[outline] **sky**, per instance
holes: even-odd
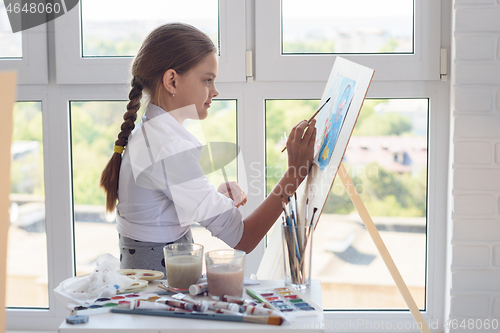
[[[217,15],[217,0],[140,0],[81,0],[88,20],[122,20],[135,18],[139,20],[148,19],[164,19],[173,14],[180,19],[186,18],[205,17],[211,15]],[[284,14],[290,17],[316,16],[321,17],[334,17],[338,16],[347,17],[389,17],[412,18],[413,0],[295,0],[283,0]]]
[[[306,0],[283,0],[283,7],[284,15],[295,18],[307,16],[326,17],[364,17],[368,18],[379,17],[385,17],[412,18],[413,12],[413,0]]]
[[[121,21],[134,19],[137,20],[167,20],[173,16],[177,20],[181,21],[187,18],[193,19],[211,17],[218,17],[218,0],[143,0],[139,1],[135,0],[82,0],[83,15],[85,15],[85,19],[101,21]]]

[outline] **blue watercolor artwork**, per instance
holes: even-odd
[[[314,161],[323,171],[329,163],[340,133],[345,117],[347,113],[355,91],[356,81],[337,75],[333,81],[326,99],[331,99],[321,112],[316,125],[318,134],[315,144],[315,157]]]

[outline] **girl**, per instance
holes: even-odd
[[[107,194],[106,211],[113,211],[117,200],[117,227],[119,239],[121,268],[151,269],[166,272],[162,248],[171,242],[193,242],[189,226],[192,222],[198,222],[231,247],[250,253],[282,213],[281,196],[290,196],[304,179],[312,162],[314,141],[316,136],[315,122],[302,121],[291,130],[287,143],[288,168],[277,185],[265,200],[244,221],[237,207],[246,203],[246,195],[235,182],[222,184],[217,191],[204,176],[199,163],[201,144],[181,125],[185,119],[206,119],[211,102],[218,94],[214,84],[218,71],[217,49],[205,34],[190,25],[176,23],[159,26],[146,38],[133,62],[130,99],[112,156],[101,176],[101,185]],[[143,92],[149,95],[149,103],[141,122],[132,133]]]

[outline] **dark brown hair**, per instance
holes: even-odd
[[[152,101],[158,104],[163,75],[168,69],[174,69],[180,76],[204,59],[206,55],[217,50],[213,43],[205,33],[190,25],[178,23],[169,23],[161,26],[152,31],[146,38],[140,48],[133,62],[131,70],[132,76],[131,85],[132,89],[129,94],[129,103],[123,117],[124,121],[121,126],[121,130],[115,143],[116,146],[126,146],[129,136],[135,125],[143,90],[149,94]],[[118,196],[118,183],[122,154],[114,152],[110,160],[101,174],[100,185],[106,193],[106,211],[110,212],[114,210]]]

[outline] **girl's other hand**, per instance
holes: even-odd
[[[309,123],[305,120],[302,121],[294,127],[291,131],[286,144],[288,157],[288,167],[301,182],[307,175],[311,167],[314,153],[314,145],[316,137],[316,127],[315,129],[316,120],[314,119]]]
[[[225,182],[220,184],[217,190],[218,192],[231,199],[234,203],[237,208],[246,204],[247,200],[247,195],[235,181],[228,181],[230,182]]]

